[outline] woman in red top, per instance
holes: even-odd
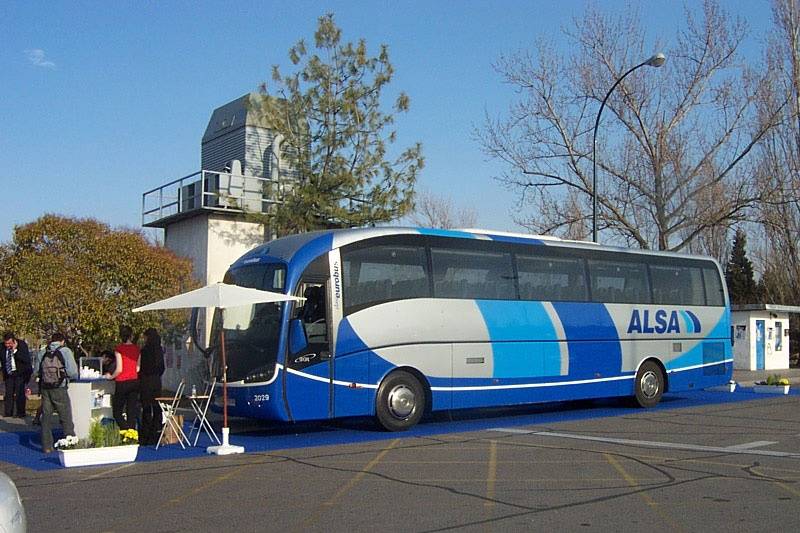
[[[115,420],[120,429],[136,429],[140,413],[138,373],[140,364],[140,352],[138,346],[132,342],[133,331],[129,326],[121,326],[120,333],[122,343],[116,346],[115,350],[116,368],[112,374],[106,374],[107,379],[115,379],[115,392],[112,398],[112,409]]]

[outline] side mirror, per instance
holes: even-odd
[[[305,349],[308,345],[305,329],[303,325],[302,319],[297,318],[291,320],[289,323],[289,350],[291,354],[296,354]]]
[[[198,328],[199,308],[193,308],[191,312],[189,326],[189,338],[203,355],[208,357],[212,351],[204,345],[205,339],[205,335],[198,335]]]

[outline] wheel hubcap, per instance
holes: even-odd
[[[392,389],[388,396],[388,404],[389,410],[393,416],[399,419],[404,419],[413,413],[416,406],[414,391],[405,385],[398,385]]]
[[[641,386],[640,384],[641,391],[645,397],[649,398],[653,398],[658,394],[659,390],[659,381],[658,377],[655,372],[651,371],[647,371],[641,378]]]

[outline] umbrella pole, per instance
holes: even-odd
[[[223,429],[228,428],[227,409],[227,371],[226,354],[224,328],[224,309],[220,309],[220,319],[221,324],[220,333],[221,353],[223,372]],[[227,440],[226,438],[225,444],[227,444]],[[227,437],[227,432],[225,432],[225,433]]]
[[[240,453],[244,453],[244,447],[229,444],[229,432],[227,412],[227,367],[224,328],[224,309],[219,307],[220,313],[220,321],[221,325],[220,332],[220,346],[223,371],[222,379],[223,383],[223,413],[222,444],[218,446],[212,446],[207,448],[207,453],[219,455],[224,455]]]

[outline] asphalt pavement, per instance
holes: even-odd
[[[450,432],[447,424],[428,426],[437,430],[418,434],[378,434],[381,439],[324,446],[287,448],[225,457],[203,456],[182,460],[140,462],[116,466],[40,471],[0,462],[0,467],[15,480],[26,505],[30,531],[289,531],[371,531],[379,528],[412,531],[505,531],[534,530],[629,531],[732,530],[787,531],[800,504],[800,395],[764,397],[751,393],[747,400],[716,403],[685,403],[682,407],[645,410],[622,407],[606,410],[602,401],[550,407],[569,410],[570,417],[553,417],[539,406],[526,420],[515,416],[493,416],[473,430]],[[347,430],[337,425],[320,424],[298,435],[297,441]]]

